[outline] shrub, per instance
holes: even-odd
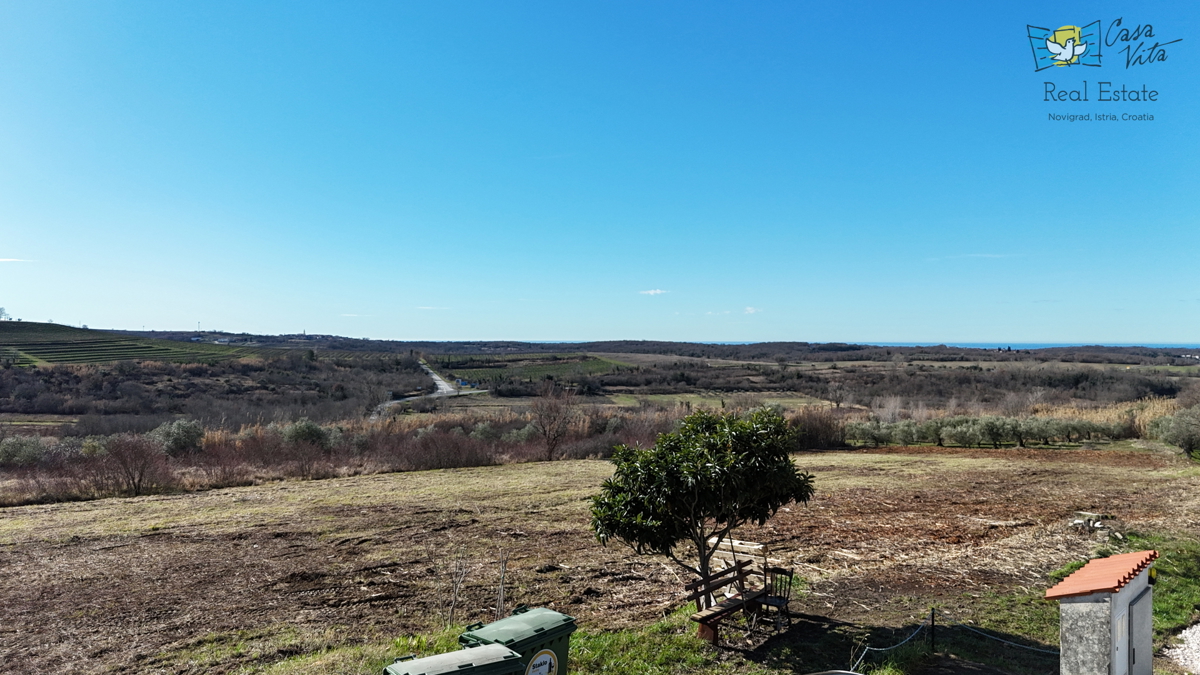
[[[46,447],[39,437],[15,436],[0,440],[0,465],[16,467],[23,467],[35,465],[42,461],[46,453]]]
[[[162,424],[147,435],[160,444],[168,455],[175,456],[193,453],[200,449],[204,434],[204,427],[197,421],[186,419],[180,419]]]
[[[131,434],[122,434],[109,439],[101,469],[119,484],[124,492],[130,496],[137,496],[170,486],[174,481],[166,461],[166,455],[158,443],[145,437]]]
[[[614,434],[605,434],[566,443],[561,446],[560,457],[564,459],[606,459],[612,456],[615,447],[621,445],[619,438]]]
[[[444,432],[435,432],[424,435],[417,441],[403,445],[400,459],[402,467],[408,470],[422,470],[482,466],[494,464],[495,460],[488,445],[464,435]]]
[[[846,431],[843,419],[828,408],[809,406],[801,409],[788,420],[789,426],[795,429],[797,449],[804,450],[808,449],[829,448],[844,446],[846,441]]]
[[[511,431],[503,435],[501,440],[505,443],[512,444],[518,444],[529,443],[539,435],[536,426],[531,423],[522,428]]]
[[[1151,431],[1155,436],[1164,441],[1180,447],[1189,457],[1195,456],[1200,448],[1200,405],[1181,411],[1172,416],[1160,418],[1151,422]]]
[[[305,444],[313,446],[323,451],[328,451],[330,447],[330,435],[328,431],[316,423],[306,418],[302,418],[286,426],[283,430],[282,435],[285,442],[295,446]]]
[[[485,421],[477,424],[469,435],[473,439],[483,441],[494,441],[500,438],[500,434],[493,427],[490,422]]]
[[[623,426],[623,419],[618,416],[608,417],[603,434],[614,434],[621,430]]]

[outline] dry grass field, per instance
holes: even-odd
[[[0,671],[9,672],[138,673],[377,673],[380,665],[406,652],[445,649],[453,567],[467,570],[452,622],[457,625],[494,619],[501,555],[508,554],[507,603],[549,606],[579,618],[572,673],[622,672],[597,646],[655,625],[690,646],[692,626],[678,615],[684,578],[663,560],[597,544],[588,530],[588,498],[612,469],[606,461],[562,461],[279,483],[178,495],[19,507],[0,510]],[[797,455],[797,463],[817,476],[818,497],[807,506],[792,506],[762,528],[739,531],[739,538],[763,542],[807,579],[793,607],[799,618],[787,634],[766,636],[732,631],[719,653],[695,643],[693,658],[655,666],[662,673],[801,673],[847,666],[853,641],[885,642],[900,628],[914,625],[932,603],[978,624],[1053,646],[1056,610],[1035,598],[1050,584],[1047,574],[1107,544],[1106,535],[1083,535],[1066,526],[1075,509],[1111,513],[1118,528],[1195,537],[1200,521],[1200,471],[1179,458],[1146,450],[1059,451],[902,448]],[[997,626],[998,608],[1012,605],[1028,622]]]

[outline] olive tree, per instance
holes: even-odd
[[[720,415],[701,410],[684,418],[678,431],[661,435],[652,448],[619,446],[614,452],[615,472],[592,500],[592,526],[598,540],[605,544],[614,539],[627,543],[639,554],[660,553],[694,574],[708,576],[715,547],[710,538],[720,541],[736,528],[750,522],[761,526],[788,502],[806,503],[813,495],[813,477],[795,467],[789,453],[794,446],[793,431],[778,412],[762,408],[742,416],[736,414]],[[685,561],[678,548],[688,542],[695,548],[697,559],[694,565]]]
[[[1173,416],[1162,418],[1156,421],[1154,430],[1157,436],[1163,440],[1179,447],[1190,457],[1194,457],[1200,454],[1200,413],[1200,405],[1180,411]]]

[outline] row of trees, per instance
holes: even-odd
[[[930,444],[940,446],[948,445],[970,447],[990,446],[994,448],[1010,445],[1022,446],[1073,443],[1101,438],[1113,439],[1134,437],[1132,421],[1107,424],[1075,419],[1060,419],[1037,417],[971,416],[954,416],[923,421],[905,420],[889,423],[874,419],[864,422],[851,422],[846,424],[845,433],[847,440],[873,446]]]

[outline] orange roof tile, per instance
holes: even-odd
[[[1089,594],[1097,592],[1117,592],[1138,575],[1158,557],[1158,551],[1149,550],[1118,555],[1091,560],[1083,567],[1067,577],[1063,581],[1046,591],[1044,599],[1058,599]]]

